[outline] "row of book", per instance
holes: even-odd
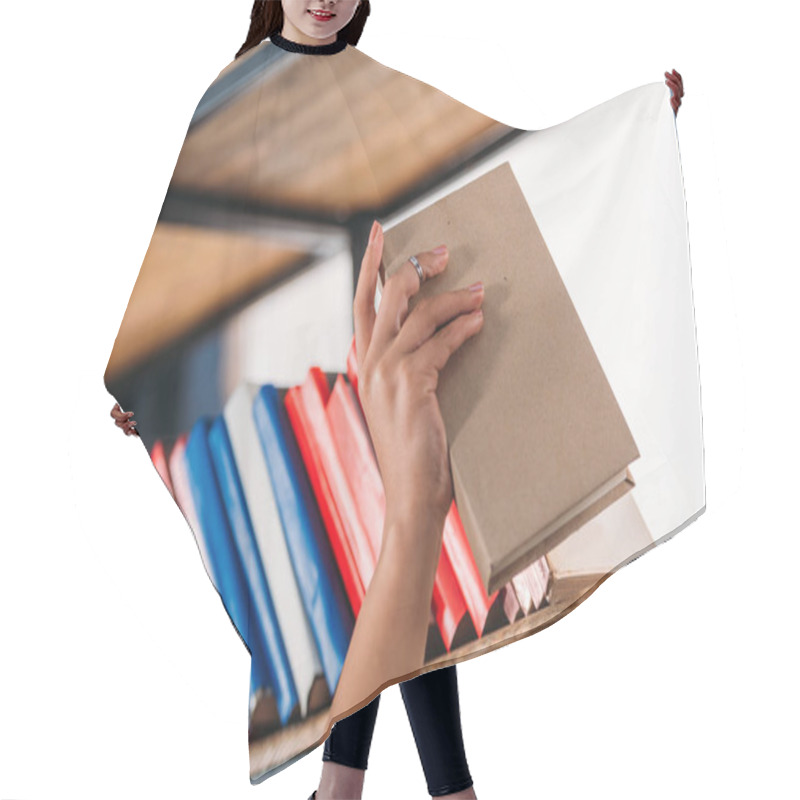
[[[354,339],[348,353],[346,374],[326,374],[317,367],[310,368],[304,383],[287,388],[243,382],[233,391],[219,416],[201,418],[169,446],[162,440],[155,441],[149,456],[192,528],[206,568],[233,623],[252,655],[250,730],[265,733],[303,719],[329,705],[339,679],[352,633],[380,553],[386,501],[379,469],[358,395],[357,364]],[[445,521],[441,553],[434,584],[426,659],[451,650],[534,611],[546,604],[549,575],[548,559],[540,557],[493,594],[487,594],[454,502]]]

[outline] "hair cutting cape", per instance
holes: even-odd
[[[132,409],[151,461],[189,524],[212,585],[252,658],[249,721],[250,780],[257,783],[318,746],[330,732],[329,712],[349,643],[380,549],[385,495],[357,394],[357,367],[353,355],[353,296],[371,222],[380,219],[389,236],[393,226],[503,165],[511,168],[596,358],[624,424],[586,441],[586,464],[615,449],[614,437],[630,435],[636,449],[622,460],[626,490],[561,530],[566,534],[512,554],[501,530],[478,531],[476,507],[499,505],[518,518],[539,513],[534,488],[546,480],[531,480],[531,495],[480,497],[459,484],[447,523],[431,603],[426,659],[415,674],[386,674],[379,685],[364,685],[362,707],[387,685],[482,654],[540,630],[575,608],[615,571],[693,521],[705,508],[700,395],[685,204],[675,122],[668,88],[660,81],[631,90],[543,131],[524,131],[493,120],[424,83],[382,65],[350,45],[335,54],[292,52],[266,40],[227,66],[204,94],[190,123],[156,227],[121,324],[105,375],[105,385],[125,410]],[[504,279],[477,265],[486,283],[484,337],[503,319]],[[475,435],[470,443],[482,453],[485,487],[510,458],[516,473],[526,468],[528,452],[494,452]],[[554,459],[548,479],[574,492],[569,470]],[[486,201],[485,216],[507,246],[495,198]],[[534,392],[527,376],[505,386],[507,393]],[[492,434],[501,438],[521,420],[506,415]],[[447,230],[436,230],[423,250],[448,241]],[[494,536],[512,560],[495,564]],[[552,359],[568,365],[571,353],[553,350]],[[495,375],[488,371],[478,393],[488,392]]]

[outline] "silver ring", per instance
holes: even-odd
[[[421,286],[424,281],[424,276],[423,271],[416,256],[409,256],[409,261],[413,264],[418,274]]]

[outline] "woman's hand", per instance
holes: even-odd
[[[329,713],[331,723],[352,712],[361,701],[390,680],[411,678],[424,664],[431,600],[441,550],[444,524],[453,496],[446,434],[436,394],[439,372],[462,343],[481,329],[483,316],[474,313],[482,303],[483,291],[455,290],[419,302],[409,314],[409,299],[419,290],[420,280],[412,263],[408,261],[386,281],[377,315],[373,306],[383,248],[383,232],[376,220],[363,258],[353,306],[360,398],[375,449],[386,493],[386,510],[380,554],[359,613]],[[428,251],[417,255],[426,281],[446,269],[447,251],[440,252]]]
[[[111,415],[115,420],[115,424],[122,429],[123,429],[126,435],[134,435],[139,436],[138,430],[134,427],[138,424],[132,419],[133,411],[123,412],[118,402],[112,406]]]
[[[360,397],[374,446],[386,493],[387,519],[393,511],[406,516],[432,516],[443,523],[454,497],[445,429],[436,394],[439,374],[452,354],[482,327],[482,313],[478,313],[483,299],[483,287],[454,290],[421,301],[409,315],[409,299],[419,291],[420,279],[414,266],[409,260],[385,282],[377,315],[374,309],[374,299],[383,248],[383,230],[375,220],[361,268],[354,301],[354,321]],[[427,251],[416,255],[427,281],[446,269],[448,255],[445,246],[441,252]]]
[[[670,72],[665,72],[667,86],[672,90],[672,96],[670,101],[675,115],[676,116],[681,103],[681,99],[684,95],[682,76],[674,69]]]

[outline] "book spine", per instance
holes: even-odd
[[[257,556],[266,577],[299,699],[301,718],[326,701],[327,687],[312,630],[306,615],[299,589],[297,585],[280,518],[252,413],[253,398],[258,390],[258,384],[246,382],[238,386],[227,401],[223,412],[253,529]]]
[[[199,520],[196,513],[191,493],[191,489],[185,453],[188,437],[187,433],[182,433],[178,438],[169,456],[169,467],[172,478],[175,498],[181,511],[188,523],[193,533],[205,569],[215,588],[219,591],[218,583],[213,573],[213,567]]]
[[[356,500],[358,513],[363,529],[376,561],[381,549],[383,529],[385,521],[385,497],[383,484],[366,422],[352,386],[342,374],[336,379],[326,411],[335,445],[339,453],[347,481]]]
[[[521,606],[513,585],[510,581],[501,590],[503,597],[503,609],[505,616],[506,623],[514,622],[521,613]]]
[[[465,598],[466,605],[479,637],[483,634],[490,611],[496,600],[500,589],[488,595],[480,576],[474,556],[462,524],[460,514],[454,500],[446,517],[443,540],[443,546],[450,559]]]
[[[282,725],[286,723],[298,705],[298,696],[267,580],[258,553],[251,519],[244,496],[238,469],[226,425],[222,416],[217,416],[214,421],[209,432],[209,444],[234,540],[247,582],[254,616],[253,637],[258,636],[272,668],[273,686]]]
[[[519,602],[524,614],[529,614],[534,606],[531,590],[524,574],[518,574],[512,578],[511,582],[517,595]]]
[[[258,673],[260,685],[274,692],[274,679],[271,667],[258,639],[251,636],[249,613],[250,600],[246,581],[224,508],[208,442],[209,426],[208,418],[202,416],[194,424],[189,434],[185,454],[193,504],[201,527],[216,581],[215,585],[235,629],[250,652]]]
[[[333,499],[339,511],[345,533],[358,568],[362,583],[365,588],[369,585],[377,562],[377,553],[373,548],[362,521],[359,507],[346,473],[347,465],[343,460],[343,456],[348,456],[350,447],[344,430],[334,432],[328,408],[341,394],[337,392],[327,393],[327,380],[320,370],[312,368],[305,382],[299,389],[311,423],[323,470],[331,487]],[[336,437],[337,432],[343,447],[338,447]]]
[[[330,692],[334,696],[354,625],[354,620],[321,519],[286,412],[274,386],[268,383],[261,387],[254,400],[253,413],[272,484],[295,573],[305,608],[313,629]]]
[[[159,475],[170,493],[174,497],[174,491],[169,470],[165,446],[162,440],[158,438],[151,449],[150,456],[151,460]]]
[[[380,541],[385,520],[385,491],[363,411],[358,400],[355,386],[349,386],[342,375],[336,380],[329,405],[329,416],[337,422],[331,427],[340,434],[338,444],[345,460],[345,466],[348,477],[355,489],[360,514],[367,520],[365,527],[372,538],[376,553],[380,553]],[[433,612],[447,652],[451,650],[455,641],[464,632],[463,625],[464,617],[467,612],[467,604],[450,556],[442,547],[436,570],[432,595]]]
[[[323,464],[321,448],[317,442],[317,429],[299,387],[292,387],[287,391],[284,402],[287,413],[311,486],[331,548],[353,615],[357,618],[367,590],[363,580],[354,548],[334,497],[334,491]]]

